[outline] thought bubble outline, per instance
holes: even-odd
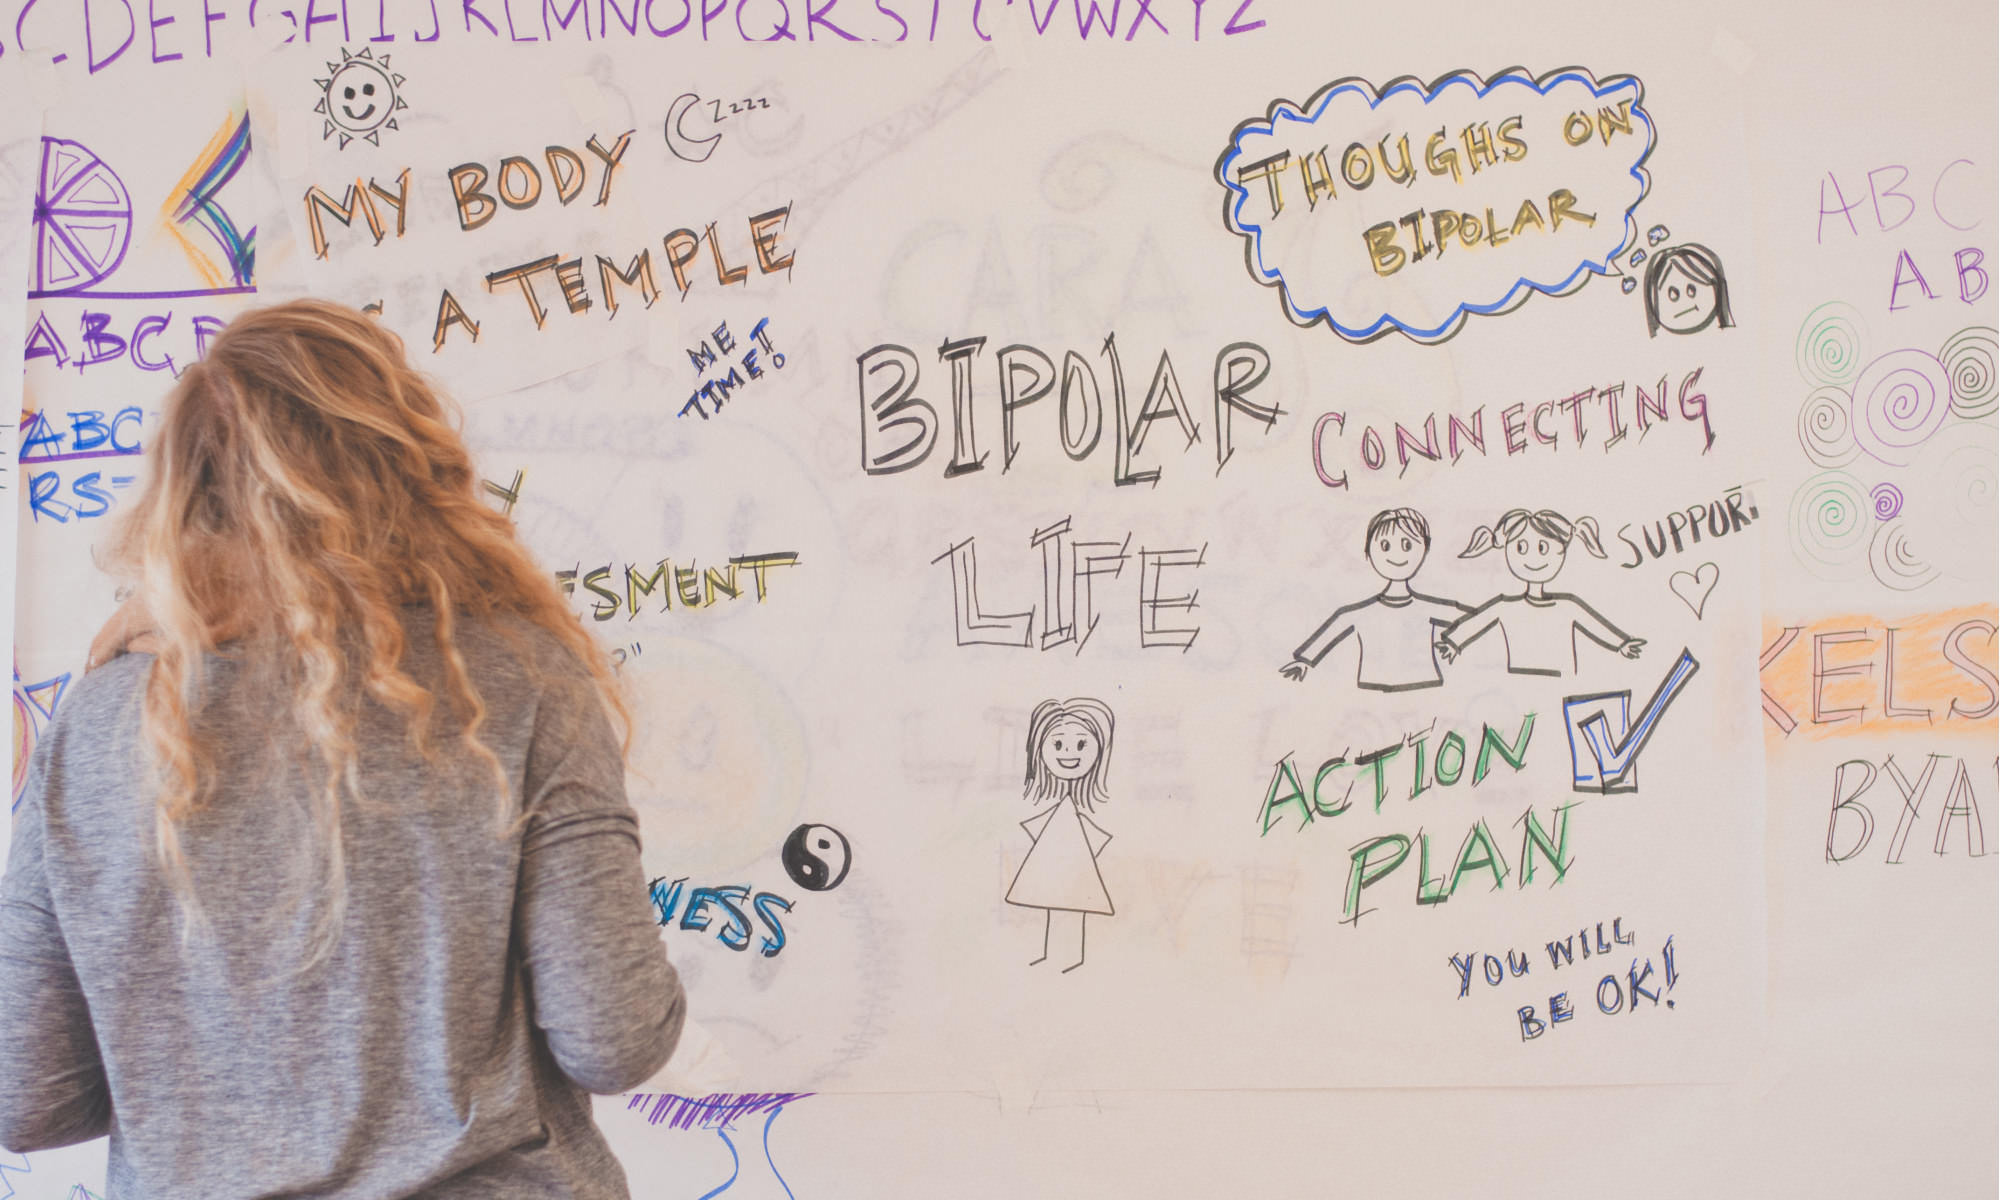
[[[1225,191],[1222,204],[1224,227],[1243,238],[1245,268],[1258,285],[1277,288],[1286,318],[1304,329],[1323,323],[1346,341],[1364,345],[1398,330],[1420,344],[1439,344],[1460,332],[1469,315],[1500,315],[1517,309],[1534,294],[1569,295],[1584,286],[1593,276],[1611,273],[1611,264],[1638,242],[1640,234],[1633,214],[1650,193],[1650,173],[1645,166],[1657,142],[1657,130],[1645,106],[1645,84],[1635,75],[1616,75],[1599,82],[1587,67],[1561,67],[1536,78],[1519,66],[1504,69],[1488,81],[1471,69],[1454,70],[1426,85],[1416,76],[1400,76],[1378,89],[1363,77],[1349,76],[1324,85],[1301,106],[1282,98],[1271,100],[1263,116],[1244,119],[1231,132],[1227,147],[1216,160],[1214,175]],[[1628,173],[1640,183],[1640,193],[1623,212],[1625,235],[1618,247],[1599,260],[1585,258],[1560,283],[1546,284],[1519,277],[1500,300],[1485,304],[1460,302],[1442,322],[1431,329],[1414,329],[1386,311],[1364,329],[1348,329],[1332,317],[1327,304],[1306,312],[1294,303],[1290,287],[1276,268],[1262,269],[1259,239],[1263,226],[1239,220],[1241,209],[1250,199],[1250,189],[1231,178],[1229,169],[1242,153],[1241,142],[1246,133],[1276,134],[1279,118],[1314,125],[1337,96],[1350,92],[1363,96],[1371,114],[1392,97],[1405,92],[1417,93],[1426,107],[1450,86],[1473,87],[1475,99],[1483,99],[1504,85],[1524,86],[1545,97],[1556,84],[1568,81],[1581,82],[1597,100],[1630,86],[1635,92],[1631,112],[1645,125],[1646,143]]]

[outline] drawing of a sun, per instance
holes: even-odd
[[[381,131],[399,129],[396,113],[409,106],[399,91],[405,77],[392,73],[387,53],[376,59],[368,47],[353,55],[342,47],[340,63],[327,63],[328,77],[313,80],[323,93],[314,110],[325,118],[323,138],[330,140],[337,136],[340,150],[357,137],[379,146]]]

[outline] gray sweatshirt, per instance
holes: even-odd
[[[324,854],[312,835],[308,797],[323,775],[270,715],[280,707],[240,664],[212,657],[212,691],[197,726],[216,740],[219,789],[181,833],[205,927],[183,940],[180,906],[154,855],[154,804],[143,764],[139,701],[152,657],[129,654],[75,682],[35,750],[0,891],[0,1145],[30,1151],[109,1134],[110,1198],[344,1197],[625,1198],[624,1174],[592,1121],[588,1093],[629,1090],[666,1063],[683,1025],[684,997],[651,917],[617,741],[581,670],[542,632],[462,623],[457,642],[489,713],[483,732],[531,817],[509,831],[499,824],[491,768],[462,754],[427,762],[409,746],[405,723],[374,703],[364,704],[356,734],[361,802],[343,806],[347,915],[329,956],[304,971],[325,891]],[[427,611],[407,610],[407,671],[435,689],[442,679]]]

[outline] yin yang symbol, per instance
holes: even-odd
[[[851,864],[850,846],[845,836],[831,826],[820,824],[803,824],[792,831],[783,846],[781,860],[788,875],[799,886],[811,891],[830,891],[843,881]]]

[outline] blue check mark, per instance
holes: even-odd
[[[1589,749],[1597,764],[1602,785],[1607,789],[1620,780],[1629,772],[1668,708],[1698,669],[1699,664],[1685,647],[1668,673],[1645,706],[1620,739],[1613,743],[1606,718],[1600,712],[1583,722],[1581,729]]]

